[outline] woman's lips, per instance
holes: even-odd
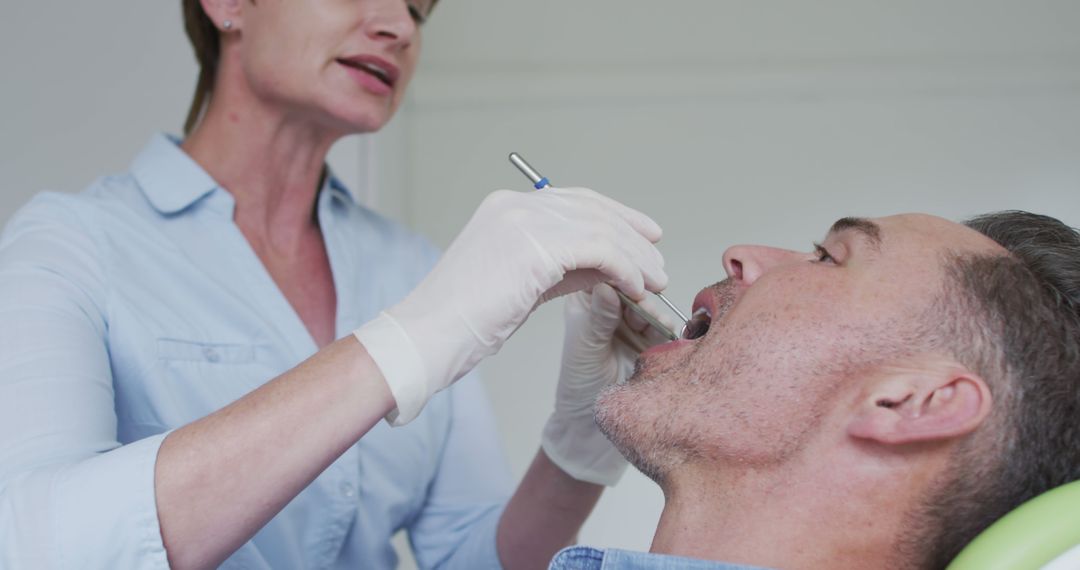
[[[392,88],[388,85],[367,71],[359,69],[343,64],[342,66],[346,72],[351,77],[365,90],[373,94],[381,96],[387,95],[392,92]]]
[[[345,58],[339,58],[335,61],[344,68],[346,72],[366,90],[377,95],[386,95],[391,93],[400,73],[397,67],[382,59],[372,56],[354,56]]]

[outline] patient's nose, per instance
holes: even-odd
[[[723,265],[728,276],[733,279],[746,285],[751,285],[761,276],[777,265],[797,259],[806,258],[805,254],[784,249],[761,246],[745,245],[739,245],[728,248],[723,255]]]

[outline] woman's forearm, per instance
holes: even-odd
[[[361,344],[352,335],[334,342],[304,362],[219,411],[174,431],[161,444],[155,468],[155,491],[160,529],[172,568],[214,568],[247,541],[326,468],[395,407],[393,399],[380,372]]]
[[[544,569],[557,551],[573,543],[582,525],[593,509],[603,490],[603,486],[574,479],[556,465],[540,450],[503,513],[497,532],[497,548],[502,565],[509,570]]]

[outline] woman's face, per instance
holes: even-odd
[[[419,26],[431,8],[432,0],[244,0],[238,54],[242,74],[255,97],[291,116],[343,133],[370,132],[378,130],[387,123],[401,102],[416,65],[420,48]]]

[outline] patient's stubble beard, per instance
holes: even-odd
[[[828,321],[815,315],[782,316],[769,308],[724,320],[735,299],[733,284],[727,281],[714,285],[722,304],[706,337],[695,344],[688,353],[660,355],[643,363],[628,382],[610,386],[602,392],[595,407],[597,424],[628,460],[647,476],[663,486],[666,476],[687,461],[760,468],[783,462],[803,447],[807,438],[816,431],[844,380],[858,378],[892,354],[911,347],[897,342],[902,323],[887,319],[858,322]]]
[[[700,441],[702,434],[695,433],[693,422],[683,422],[679,414],[669,411],[682,409],[685,405],[678,390],[665,390],[663,384],[674,378],[686,378],[687,385],[701,387],[707,383],[701,376],[705,371],[685,361],[681,361],[662,365],[646,366],[638,359],[633,375],[626,382],[609,386],[601,393],[595,407],[597,425],[628,460],[645,475],[662,485],[664,475],[697,453],[693,442]],[[728,280],[713,286],[720,299],[716,321],[734,304],[733,284]]]

